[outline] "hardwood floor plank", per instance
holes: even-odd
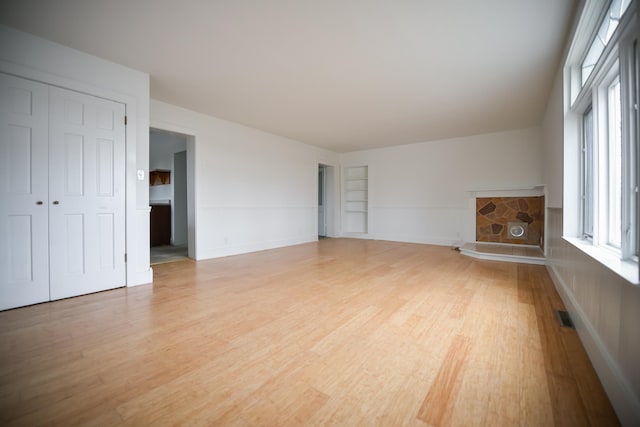
[[[554,425],[553,411],[550,399],[544,356],[538,332],[537,317],[533,305],[526,303],[520,303],[518,317],[519,325],[518,330],[522,331],[519,349],[520,365],[519,363],[520,380],[518,397],[519,403],[519,414],[520,424],[528,426],[549,426]]]
[[[616,425],[615,414],[610,402],[605,397],[606,395],[603,388],[583,347],[575,330],[565,328],[562,332],[561,336],[568,358],[571,362],[571,369],[577,385],[580,396],[585,408],[588,417],[592,426],[603,426]]]
[[[453,405],[457,397],[457,390],[459,387],[461,372],[463,370],[469,347],[469,342],[468,338],[461,336],[456,336],[451,344],[444,362],[425,398],[421,407],[417,415],[417,418],[429,424],[436,425],[446,425],[445,417],[451,417],[450,413],[453,409]]]
[[[552,373],[548,375],[548,380],[555,425],[560,426],[586,426],[591,425],[580,397],[576,382],[573,378],[563,376]]]
[[[475,260],[444,247],[357,239],[324,239],[320,242],[200,262],[184,261],[154,266],[154,285],[114,290],[0,313],[0,422],[4,425],[242,425],[399,425],[414,426],[473,425],[569,425],[574,421],[590,425],[618,425],[618,421],[575,333],[561,330],[552,311],[562,304],[544,267]]]

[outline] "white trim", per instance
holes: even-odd
[[[180,135],[186,137],[187,165],[187,211],[188,233],[187,237],[188,247],[188,257],[192,259],[198,259],[197,231],[198,227],[196,180],[197,172],[195,158],[197,151],[198,142],[201,137],[197,130],[172,123],[155,120],[150,120],[149,132],[153,129],[165,132],[175,133]]]
[[[476,189],[468,190],[468,193],[473,197],[479,198],[498,197],[537,197],[545,195],[545,185],[541,184],[528,188],[508,188],[486,189]]]
[[[137,170],[139,166],[137,154],[141,144],[137,134],[139,122],[138,113],[138,102],[134,96],[129,95],[104,88],[94,84],[82,82],[30,67],[16,64],[0,59],[0,72],[49,85],[71,90],[81,93],[110,100],[124,104],[128,123],[125,128],[125,250],[128,255],[128,261],[125,266],[125,286],[133,286],[151,282],[148,274],[140,275],[136,269],[143,265],[147,265],[148,257],[137,258],[140,242],[133,238],[132,224],[137,222]],[[124,68],[116,64],[108,63],[112,67]],[[98,58],[91,57],[96,61],[105,61]],[[134,257],[128,254],[137,254]]]
[[[638,276],[638,263],[633,261],[621,259],[619,253],[613,251],[601,246],[594,245],[587,241],[574,237],[563,236],[563,239],[587,255],[593,258],[601,264],[609,269],[633,285],[640,285],[640,279]]]
[[[199,248],[199,256],[196,261],[239,255],[284,247],[313,243],[318,241],[317,233],[313,233],[312,235],[291,239],[284,239],[266,240],[249,244],[233,245],[222,247]]]
[[[602,342],[594,326],[591,324],[567,285],[553,265],[547,264],[547,268],[558,292],[572,318],[581,341],[598,376],[603,385],[614,408],[622,424],[626,426],[640,426],[640,402],[634,394],[631,387],[606,347]]]
[[[460,249],[460,253],[463,255],[483,260],[497,261],[541,265],[545,265],[547,260],[543,257],[535,257],[519,255],[497,254],[482,252],[466,248],[463,245]],[[519,246],[526,246],[524,245],[516,245]]]

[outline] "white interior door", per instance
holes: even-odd
[[[124,126],[125,106],[119,103],[59,88],[49,87],[49,112],[50,116],[49,137],[49,215],[50,249],[50,291],[52,300],[125,286],[125,130]]]
[[[49,300],[48,239],[48,184],[47,180],[48,158],[48,86],[0,73],[0,283],[0,310],[37,303]]]

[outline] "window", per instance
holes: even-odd
[[[594,152],[593,141],[593,110],[590,106],[583,117],[582,157],[582,207],[582,234],[584,238],[593,239],[594,206],[594,197],[593,178],[595,173],[593,156]]]
[[[637,41],[639,37],[637,21],[637,0],[613,0],[605,4],[598,2],[587,2],[565,69],[572,98],[566,121],[566,134],[578,157],[565,157],[565,171],[576,171],[574,176],[565,176],[565,191],[568,196],[568,205],[575,199],[575,206],[566,210],[564,235],[587,253],[610,267],[615,264],[611,259],[617,259],[620,265],[634,265],[635,277],[624,275],[635,283],[639,281],[637,265],[640,238],[638,230],[638,163],[638,70]],[[571,198],[577,191],[580,198]]]
[[[638,260],[640,249],[640,230],[638,226],[640,223],[640,210],[639,183],[640,171],[638,167],[640,163],[640,151],[638,147],[640,143],[640,111],[639,87],[638,83],[639,79],[639,73],[638,42],[636,39],[633,44],[631,63],[631,73],[630,77],[631,85],[631,99],[630,103],[633,107],[631,113],[630,137],[633,142],[629,146],[629,151],[626,156],[629,162],[630,176],[630,183],[627,196],[629,201],[628,207],[630,222],[628,232],[628,238],[630,242],[629,255]]]
[[[611,39],[619,23],[620,19],[624,14],[632,0],[613,0],[610,5],[591,44],[581,65],[581,71],[582,85],[584,86],[587,81],[605,48]]]
[[[621,215],[622,207],[622,149],[621,124],[620,83],[618,76],[615,81],[608,88],[608,94],[607,107],[608,117],[607,121],[608,135],[607,141],[604,141],[607,151],[606,179],[608,185],[606,190],[607,196],[606,217],[608,225],[606,242],[610,246],[619,250],[621,247],[622,219]]]

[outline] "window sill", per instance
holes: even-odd
[[[597,247],[590,244],[581,239],[573,237],[562,237],[565,240],[615,273],[632,284],[639,285],[640,283],[639,271],[637,262],[619,259],[616,255],[604,248]]]

